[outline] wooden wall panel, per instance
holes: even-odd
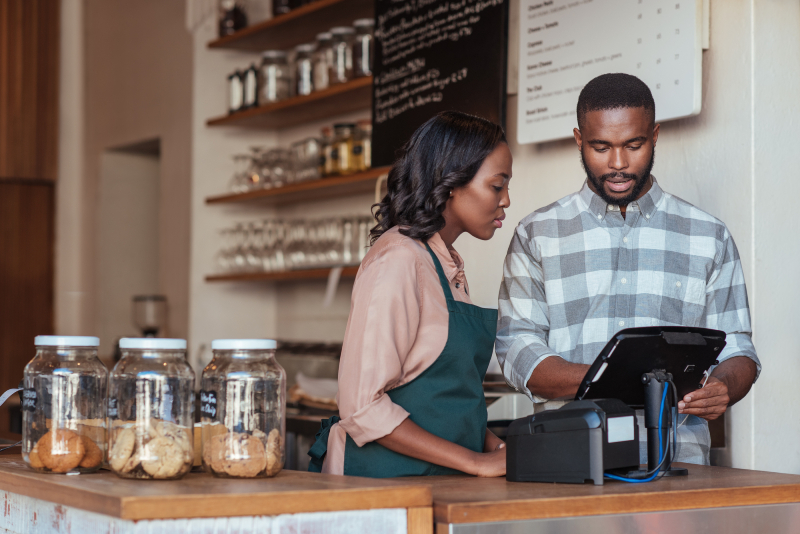
[[[0,178],[25,178],[55,180],[57,173],[59,34],[60,0],[0,0]]]
[[[53,182],[28,180],[6,181],[0,180],[0,392],[16,386],[22,378],[24,367],[34,354],[33,340],[36,335],[53,333],[54,241],[55,188]],[[0,430],[8,429],[8,412],[5,406],[0,411]]]

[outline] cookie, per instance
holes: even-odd
[[[260,439],[241,433],[231,433],[226,436],[224,443],[225,449],[223,453],[223,469],[225,473],[233,477],[238,477],[247,478],[254,477],[265,469],[267,460],[265,447]]]
[[[84,445],[79,435],[70,430],[64,429],[53,429],[46,433],[38,442],[38,454],[44,466],[57,473],[65,473],[78,466],[82,459],[85,453]]]
[[[136,435],[133,428],[123,428],[118,433],[109,454],[109,465],[113,471],[121,472],[133,453]]]
[[[165,437],[159,437],[151,440],[145,447],[142,457],[142,467],[147,473],[155,478],[170,478],[176,476],[186,464],[183,449],[176,440]]]
[[[204,443],[203,450],[203,458],[206,466],[215,472],[220,473],[224,472],[224,456],[226,447],[225,444],[227,434],[218,434],[213,436]]]
[[[90,437],[83,435],[80,436],[85,450],[84,456],[78,466],[85,468],[93,468],[99,466],[103,459],[103,452],[98,446]]]
[[[127,474],[131,472],[138,467],[141,462],[140,452],[136,451],[130,456],[124,464],[118,471],[123,474]]]
[[[161,437],[167,438],[175,442],[183,450],[184,461],[193,462],[194,450],[193,440],[189,430],[172,422],[164,421],[153,422],[151,427],[155,434],[154,438]]]
[[[45,467],[39,456],[38,451],[38,442],[30,452],[28,458],[29,466],[35,469],[42,469]]]
[[[281,445],[281,437],[278,429],[272,429],[269,434],[267,439],[266,454],[266,468],[268,476],[275,476],[283,469],[283,463]]]

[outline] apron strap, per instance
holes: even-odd
[[[447,301],[455,301],[451,291],[449,283],[443,271],[443,269],[439,260],[435,253],[434,253],[426,241],[425,245],[427,249],[433,260],[444,294]]]
[[[323,465],[324,458],[327,453],[327,446],[329,433],[332,426],[341,420],[339,416],[334,416],[328,419],[321,420],[321,427],[315,436],[315,442],[307,453],[311,458],[308,469],[311,472],[316,472],[321,473]]]

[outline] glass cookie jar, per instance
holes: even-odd
[[[58,473],[76,472],[85,473],[99,470],[105,457],[106,435],[106,421],[105,402],[108,372],[97,356],[98,338],[86,336],[36,336],[35,341],[36,355],[25,367],[22,411],[23,415],[23,441],[22,456],[27,465],[39,472]]]
[[[201,413],[203,464],[205,470],[219,477],[249,478],[258,477],[273,477],[282,470],[285,459],[284,451],[286,386],[286,373],[275,359],[276,341],[263,339],[212,340],[213,359],[203,371],[200,404]]]
[[[124,338],[119,341],[122,357],[110,374],[108,402],[109,437],[108,462],[112,471],[122,478],[155,479],[178,479],[191,470],[194,458],[193,435],[193,405],[195,374],[186,360],[186,341],[182,339],[150,338]]]

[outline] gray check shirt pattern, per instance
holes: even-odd
[[[533,370],[547,357],[557,355],[572,363],[590,364],[615,332],[629,327],[681,325],[711,328],[726,332],[726,344],[718,361],[739,355],[750,358],[761,368],[752,342],[749,308],[741,262],[733,239],[723,222],[680,199],[663,191],[655,180],[651,189],[642,198],[627,207],[625,220],[616,206],[608,205],[586,185],[579,191],[533,213],[519,223],[507,252],[500,291],[496,353],[507,383],[537,402],[546,402],[526,387]],[[710,437],[705,420],[690,415],[680,419],[677,461],[709,464]],[[645,433],[639,416],[643,463],[646,452]]]

